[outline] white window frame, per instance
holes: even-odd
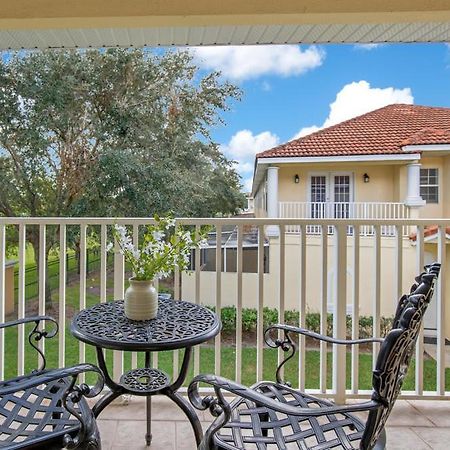
[[[308,192],[307,194],[308,202],[312,203],[311,194],[312,176],[326,176],[326,203],[335,203],[334,198],[332,200],[332,196],[334,196],[334,176],[350,176],[350,189],[349,202],[353,202],[354,200],[355,183],[354,182],[354,173],[347,171],[336,171],[330,172],[320,171],[308,172],[308,187],[307,185]]]
[[[426,204],[439,204],[440,202],[440,188],[439,184],[440,180],[439,168],[437,167],[421,167],[420,170],[421,171],[420,176],[420,194],[422,197],[422,187],[436,187],[437,189],[437,201],[429,201],[424,198],[426,202]],[[422,176],[422,170],[436,170],[437,183],[435,184],[422,184],[421,180]],[[429,178],[429,175],[427,175],[427,178]]]

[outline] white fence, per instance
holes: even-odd
[[[279,202],[279,218],[324,219],[409,219],[409,210],[404,203],[392,202]],[[381,232],[383,236],[395,236],[395,228],[391,226],[381,226]],[[371,226],[362,226],[360,229],[360,235],[373,235],[375,229]],[[308,234],[321,234],[321,226],[308,226],[306,230]],[[299,233],[298,227],[292,226],[288,226],[286,230],[289,233]],[[347,230],[350,235],[353,231],[351,225]],[[332,226],[327,230],[330,235],[333,231]]]
[[[437,308],[436,364],[432,390],[424,390],[424,347],[423,334],[419,337],[416,354],[414,390],[402,392],[404,396],[411,398],[450,398],[450,393],[445,390],[445,334],[446,312],[450,291],[447,268],[450,253],[446,231],[450,224],[450,219],[419,220],[401,219],[382,220],[328,219],[176,219],[181,223],[200,229],[204,225],[215,227],[219,241],[224,227],[234,226],[238,229],[236,283],[230,288],[236,291],[236,320],[234,361],[226,361],[234,366],[234,379],[241,381],[243,370],[242,294],[243,290],[243,237],[245,229],[250,226],[257,227],[259,235],[255,306],[257,311],[256,351],[255,355],[256,379],[262,380],[265,354],[263,335],[263,309],[267,302],[264,290],[264,238],[266,225],[276,225],[279,229],[279,252],[270,265],[271,271],[278,274],[279,282],[276,302],[281,323],[284,319],[286,296],[285,261],[286,236],[288,227],[298,227],[300,240],[298,273],[300,287],[297,298],[300,325],[304,326],[308,308],[306,296],[308,256],[306,243],[307,227],[333,228],[333,237],[323,233],[321,243],[321,263],[316,268],[321,275],[321,282],[316,288],[321,303],[320,330],[325,333],[327,325],[327,261],[333,261],[336,298],[333,319],[333,336],[344,339],[346,335],[346,304],[349,293],[352,301],[352,338],[359,338],[360,283],[363,277],[372,277],[374,290],[363,295],[369,296],[373,307],[373,336],[380,336],[381,274],[381,227],[391,227],[397,232],[391,237],[395,252],[394,272],[389,275],[394,280],[393,299],[401,296],[404,285],[413,281],[405,278],[403,250],[405,239],[401,230],[406,227],[417,227],[415,266],[417,273],[421,271],[425,256],[424,228],[431,225],[438,226],[434,240],[437,260],[442,263],[442,270],[434,300]],[[68,236],[79,235],[80,262],[78,309],[86,308],[90,280],[86,274],[86,250],[91,232],[95,232],[99,239],[101,263],[98,291],[89,295],[90,301],[104,302],[112,298],[123,299],[125,284],[125,267],[122,255],[115,253],[113,267],[108,268],[106,248],[111,236],[111,228],[114,223],[127,225],[134,233],[134,240],[138,242],[139,228],[152,221],[148,219],[70,218],[0,218],[0,321],[5,321],[5,271],[6,255],[17,245],[18,267],[18,286],[15,312],[8,318],[13,319],[24,317],[27,305],[25,285],[26,239],[28,228],[37,227],[40,235],[40,256],[38,314],[45,314],[45,260],[46,236],[56,232],[58,237],[56,247],[59,254],[59,285],[54,294],[59,306],[59,323],[62,332],[69,325],[66,318],[67,304],[66,252],[68,244]],[[319,349],[320,372],[318,385],[312,391],[320,395],[333,397],[341,401],[348,397],[366,396],[369,392],[359,387],[359,349],[352,347],[349,367],[346,366],[346,347],[333,346],[331,370],[333,382],[327,383],[327,346],[322,343]],[[10,353],[5,359],[6,338],[15,340],[11,348],[17,348],[17,374],[23,374],[26,366],[26,339],[24,327],[20,327],[18,335],[5,335],[5,330],[0,330],[0,375],[2,379],[13,357]],[[373,235],[364,239],[370,239],[373,247],[372,260],[362,266],[360,259],[360,228],[371,225],[374,230]],[[138,356],[114,352],[112,359],[114,377],[118,379],[124,370],[124,361],[129,361],[133,368],[138,364]],[[218,247],[216,257],[215,306],[218,311],[222,304],[222,249]],[[297,384],[303,390],[306,384],[306,367],[305,338],[300,338],[298,360]],[[68,364],[67,339],[73,339],[70,335],[60,332],[57,346],[58,364],[62,366]],[[200,292],[201,274],[200,251],[195,254],[195,303],[202,303]],[[224,348],[219,335],[214,344],[214,370],[217,375],[223,372],[221,356]],[[204,370],[200,350],[197,346],[194,352],[194,374]],[[175,273],[174,299],[181,299],[180,273]],[[86,361],[86,346],[79,342],[79,361]],[[174,351],[172,368],[174,375],[178,370],[178,353]],[[351,280],[347,272],[347,264],[350,260],[354,268]],[[333,254],[328,254],[328,239],[334,239]],[[373,345],[372,352],[375,360],[379,345]],[[158,353],[153,355],[153,365],[158,366]],[[108,284],[112,284],[113,294],[108,294]],[[351,236],[347,232],[349,226],[355,231]],[[13,235],[18,240],[7,245]],[[346,385],[347,374],[350,378],[349,390]],[[282,358],[281,349],[277,359]]]

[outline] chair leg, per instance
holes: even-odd
[[[386,437],[386,432],[384,428],[382,432],[381,432],[379,437],[377,441],[373,450],[384,450],[386,447],[387,440]]]

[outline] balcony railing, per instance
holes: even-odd
[[[279,218],[299,218],[304,219],[308,218],[323,219],[405,219],[409,218],[409,210],[404,203],[394,202],[279,202]],[[382,235],[391,236],[395,235],[395,229],[388,226],[382,226],[381,231]],[[360,233],[363,235],[372,235],[374,231],[372,226],[360,227]],[[306,233],[313,234],[320,234],[322,228],[315,226],[309,226]],[[287,227],[287,233],[299,233],[298,227]],[[327,230],[330,235],[333,231],[332,227]],[[352,233],[352,229],[350,226],[347,232]]]
[[[232,377],[240,381],[247,366],[254,367],[254,381],[263,379],[263,368],[272,375],[274,367],[269,367],[263,340],[264,308],[268,305],[278,311],[278,322],[284,322],[286,310],[294,310],[300,326],[305,326],[307,313],[316,312],[319,318],[319,331],[326,334],[330,310],[332,314],[332,333],[336,338],[345,339],[349,323],[353,339],[359,338],[361,315],[373,316],[373,337],[381,335],[381,317],[393,315],[397,299],[409,289],[415,275],[431,257],[442,263],[441,274],[433,300],[436,335],[435,348],[435,362],[424,356],[424,336],[423,331],[418,340],[412,384],[413,388],[402,392],[404,397],[448,399],[450,394],[446,389],[445,348],[447,307],[450,295],[448,230],[450,219],[431,220],[389,219],[360,220],[347,219],[177,219],[179,223],[199,229],[206,224],[214,228],[219,242],[223,230],[237,227],[236,270],[232,273],[222,271],[222,248],[217,246],[215,272],[203,272],[200,262],[200,251],[195,251],[195,270],[192,276],[173,275],[173,298],[208,304],[219,310],[226,305],[236,307],[236,317],[231,354],[219,335],[207,350],[214,353],[213,362],[202,361],[204,349],[196,348],[194,355],[194,373],[213,370],[217,374],[232,370]],[[140,228],[152,221],[144,218],[0,218],[0,322],[5,320],[6,256],[17,251],[17,291],[14,310],[9,318],[18,318],[34,313],[56,315],[61,330],[67,330],[72,312],[94,303],[124,298],[126,268],[122,254],[115,252],[113,258],[107,258],[106,246],[111,239],[111,228],[115,222],[129,226],[137,243]],[[333,348],[330,356],[324,343],[314,350],[317,354],[318,377],[314,386],[306,377],[306,340],[301,337],[292,384],[338,400],[369,395],[361,385],[360,358],[365,354],[375,361],[379,345],[361,350],[354,346],[346,359],[346,347]],[[26,330],[22,327],[16,335],[6,334],[0,329],[0,379],[4,378],[5,372],[21,374],[26,371],[29,355],[25,353]],[[26,280],[27,233],[32,227],[39,231],[40,263],[38,274],[39,294],[36,299],[27,298]],[[82,343],[74,343],[69,333],[61,332],[57,346],[46,350],[54,352],[56,365],[63,366],[71,359],[95,361],[94,352]],[[57,236],[57,243],[51,257],[58,259],[59,284],[52,293],[56,309],[47,312],[45,276],[46,240],[50,235]],[[257,273],[243,272],[243,236],[250,226],[258,231]],[[246,352],[250,344],[243,345],[243,307],[256,309],[257,323],[254,352]],[[113,367],[114,378],[119,378],[125,367],[136,367],[139,363],[138,355],[111,351],[106,357]],[[68,283],[66,260],[69,238],[77,240],[79,251],[79,273],[75,285]],[[100,261],[99,277],[87,273],[86,254],[88,246],[98,238]],[[269,254],[269,273],[264,272],[265,227],[269,225],[278,226],[279,237],[270,239]],[[174,350],[173,355],[163,361],[175,375],[179,369],[179,354]],[[310,236],[305,232],[310,226],[325,229],[333,228],[333,235]],[[361,227],[374,226],[373,234],[361,241],[359,232]],[[417,229],[415,240],[407,239],[402,232],[405,227]],[[381,227],[392,227],[396,232],[392,238],[382,238]],[[154,353],[153,366],[161,365],[163,357]],[[287,229],[298,226],[299,235],[289,235]],[[425,232],[431,224],[435,226],[434,238]],[[355,231],[351,236],[347,232],[349,226]],[[228,356],[224,363],[225,349]],[[282,358],[281,349],[277,359]],[[327,377],[331,371],[331,382]]]

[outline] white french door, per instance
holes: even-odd
[[[353,199],[353,177],[351,173],[347,172],[332,172],[330,173],[311,173],[309,179],[309,200],[311,204],[311,218],[350,218],[350,203]]]

